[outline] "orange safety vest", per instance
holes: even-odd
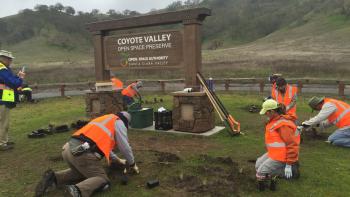
[[[300,134],[298,130],[297,131],[297,127],[293,121],[285,119],[283,116],[279,116],[281,117],[272,120],[266,125],[265,136],[265,143],[268,153],[269,158],[279,161],[284,162],[288,161],[287,160],[287,148],[285,143],[282,139],[278,130],[280,128],[283,126],[287,126],[291,128],[295,131],[294,137],[295,145],[296,146],[292,147],[294,151],[298,153],[299,151],[300,138]]]
[[[337,126],[339,128],[350,126],[350,105],[342,101],[337,100],[329,98],[325,98],[324,101],[324,103],[328,103],[327,102],[334,104],[336,106],[337,110],[331,114],[328,118],[328,121],[333,124]]]
[[[119,117],[113,114],[108,114],[94,119],[86,125],[72,135],[74,136],[78,136],[82,134],[83,135],[88,138],[94,142],[101,152],[103,152],[103,153],[109,163],[109,158],[111,150],[112,151],[116,144],[115,137],[115,121],[119,119]]]
[[[136,86],[136,82],[135,82],[131,84],[122,90],[121,94],[125,96],[132,97],[134,97],[137,93],[135,89],[134,90],[133,86]]]
[[[286,89],[286,93],[285,91],[284,97],[281,95],[276,87],[272,90],[272,98],[278,102],[283,104],[287,107],[292,101],[294,96],[296,96],[297,92],[297,87],[292,86],[288,84],[287,83]],[[297,119],[296,110],[296,103],[294,106],[287,111],[287,114],[292,117],[296,120]]]

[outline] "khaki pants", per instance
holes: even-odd
[[[269,158],[267,153],[265,153],[265,154],[258,158],[255,165],[256,171],[259,176],[263,176],[267,174],[271,176],[278,176],[283,177],[284,175],[284,169],[286,164],[275,160],[273,160],[270,158]]]
[[[8,137],[9,123],[9,115],[10,109],[8,108],[4,105],[0,105],[0,146],[5,146],[8,141]]]
[[[55,172],[56,179],[58,185],[75,184],[79,189],[83,197],[88,197],[92,195],[95,190],[101,189],[110,182],[100,160],[92,153],[86,152],[81,155],[77,156],[72,155],[68,144],[66,144],[62,153],[63,158],[68,164],[70,168],[61,171]]]

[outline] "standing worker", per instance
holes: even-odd
[[[139,90],[143,85],[142,81],[137,81],[132,83],[122,90],[121,94],[123,95],[123,102],[127,105],[129,105],[133,103],[134,101],[133,97],[138,96],[140,98]]]
[[[276,79],[276,87],[272,92],[271,97],[279,103],[282,103],[286,108],[286,114],[290,117],[288,118],[296,122],[297,118],[296,111],[297,91],[297,87],[287,84],[286,80],[284,78],[280,77]]]
[[[323,129],[334,125],[339,128],[335,132],[328,137],[328,142],[334,145],[339,146],[346,147],[350,147],[350,105],[342,101],[334,99],[321,97],[315,97],[310,98],[308,105],[314,110],[320,111],[315,117],[303,122],[302,125],[305,129],[309,128],[313,126],[319,126]]]
[[[14,142],[9,141],[8,133],[9,127],[9,113],[10,109],[16,107],[16,102],[17,88],[21,86],[23,82],[23,80],[25,73],[21,71],[18,72],[17,76],[13,74],[12,70],[11,70],[10,66],[14,57],[12,53],[4,50],[0,50],[0,150],[5,151],[14,148]]]
[[[133,153],[128,141],[127,130],[131,117],[129,113],[124,111],[116,114],[108,114],[94,119],[85,126],[73,134],[70,140],[64,145],[62,154],[63,158],[68,164],[70,168],[61,171],[55,172],[49,169],[45,172],[43,177],[36,188],[36,197],[43,196],[48,188],[52,186],[78,183],[74,185],[66,185],[65,190],[66,193],[74,197],[88,197],[97,191],[102,191],[110,187],[110,181],[100,161],[104,156],[110,165],[111,162],[116,162],[130,167],[129,169],[138,174],[139,170],[135,162]],[[126,160],[120,159],[112,151],[116,145]]]
[[[270,80],[268,81],[272,84],[271,89],[272,92],[275,88],[276,90],[276,80],[280,77],[282,77],[282,74],[275,73],[275,74],[270,75],[268,79]]]
[[[283,104],[278,104],[275,100],[269,99],[264,102],[260,114],[268,116],[268,121],[265,128],[265,144],[267,149],[267,153],[258,158],[256,162],[256,176],[260,190],[263,190],[267,181],[276,176],[288,178],[298,178],[300,174],[298,168],[298,160],[300,139],[300,135],[294,122],[286,118],[284,114],[285,113],[284,109]]]

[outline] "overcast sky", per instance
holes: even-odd
[[[53,5],[59,2],[66,6],[72,6],[76,11],[80,11],[89,12],[93,9],[98,9],[104,13],[110,9],[114,9],[117,11],[122,11],[126,9],[133,10],[143,13],[150,11],[153,8],[157,9],[164,8],[168,5],[177,0],[0,0],[0,17],[2,17],[10,15],[17,14],[19,10],[22,10],[27,8],[32,9],[38,4]]]

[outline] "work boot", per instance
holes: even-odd
[[[293,164],[292,167],[292,171],[293,177],[291,178],[298,179],[300,177],[300,173],[299,166],[300,168],[299,162],[297,162]]]
[[[264,191],[267,186],[267,184],[265,180],[258,180],[257,183],[257,187],[259,191]]]
[[[6,143],[6,144],[0,146],[0,151],[6,151],[14,148],[14,146]]]
[[[271,178],[270,183],[270,190],[272,191],[276,191],[277,185],[277,178],[279,177],[275,176]]]
[[[40,197],[44,196],[44,195],[47,191],[49,187],[55,187],[57,183],[55,174],[53,170],[49,169],[44,173],[44,174],[42,178],[38,184],[37,185],[35,191],[35,197]]]
[[[65,196],[70,197],[81,197],[81,193],[79,189],[76,185],[66,185],[65,188]]]

